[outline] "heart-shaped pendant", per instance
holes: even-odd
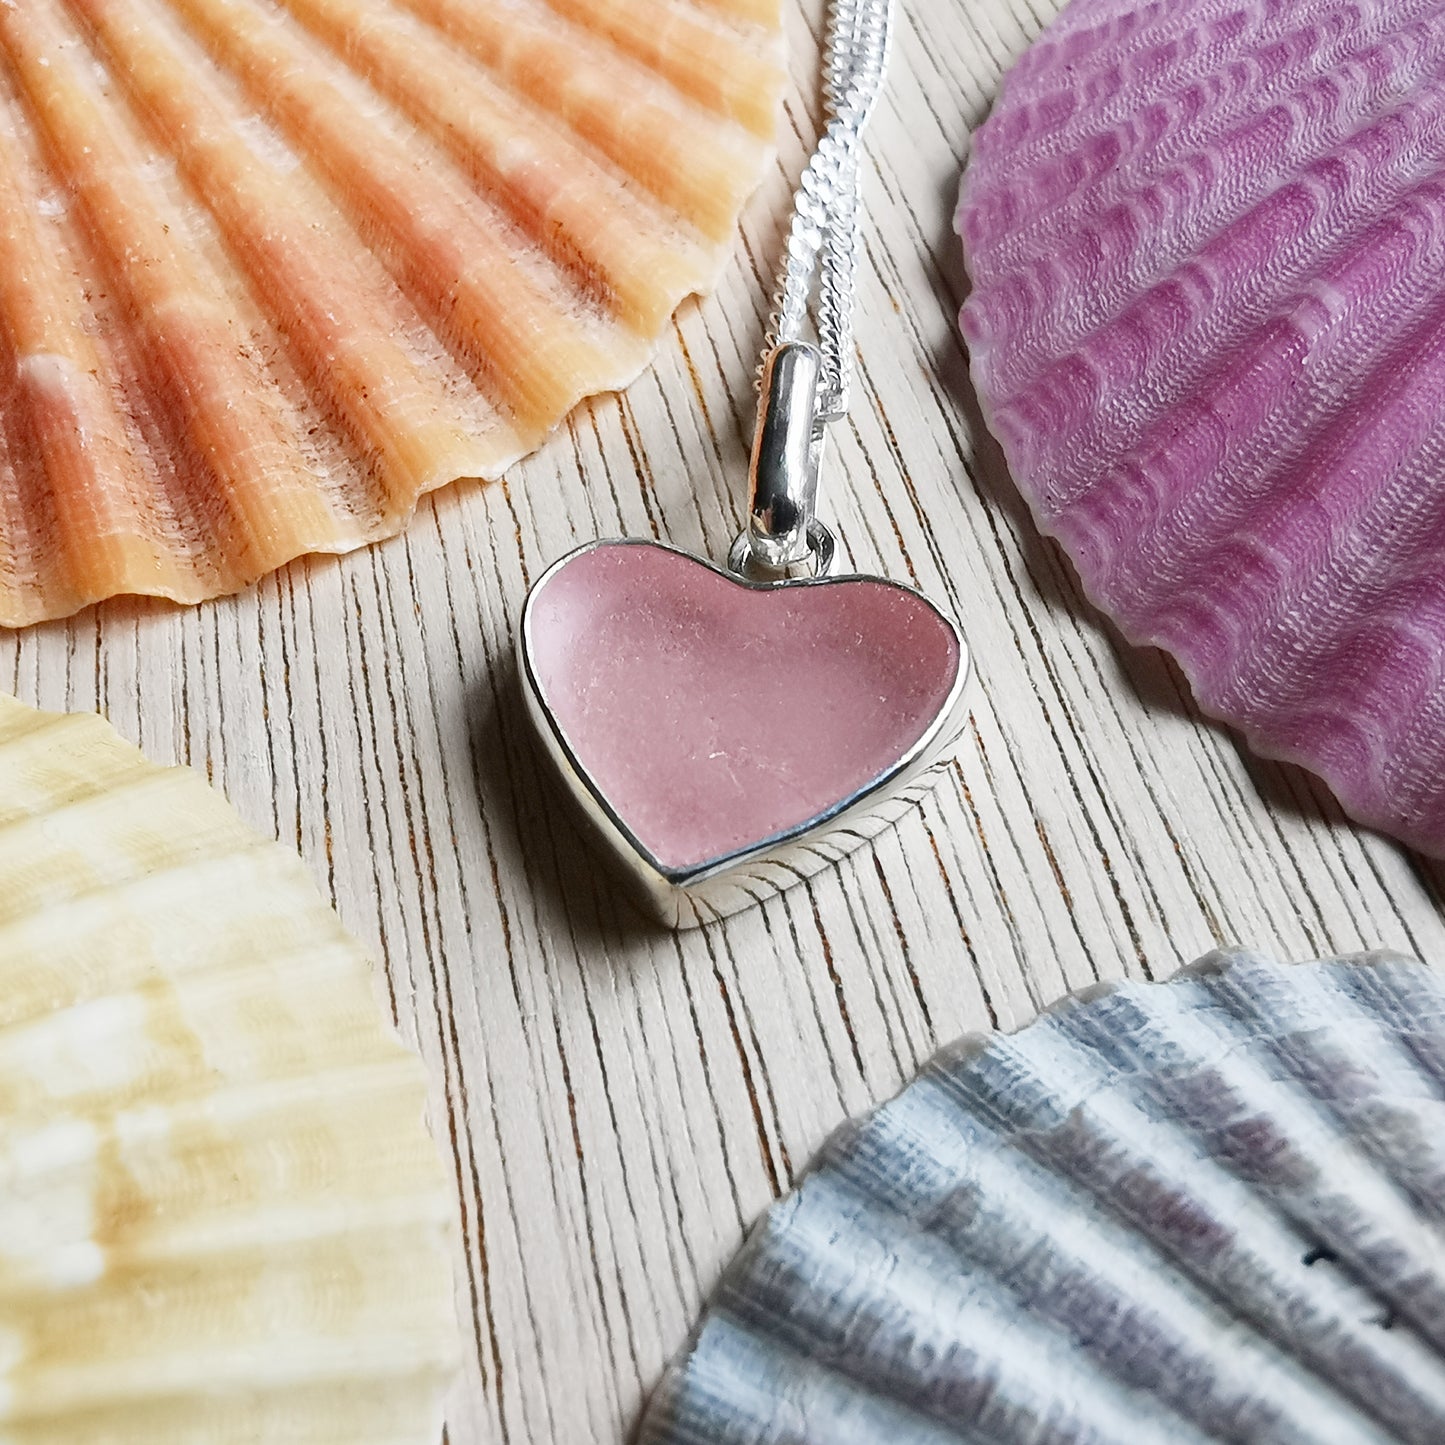
[[[858,142],[882,84],[892,18],[892,0],[842,0],[828,7],[824,99],[827,127],[800,181],[761,370],[747,522],[730,551],[727,572],[661,543],[633,541],[592,542],[554,564],[531,589],[521,622],[521,670],[530,712],[545,746],[605,847],[620,860],[657,916],[673,927],[693,926],[730,913],[819,870],[894,822],[920,793],[922,777],[962,732],[967,651],[956,626],[919,592],[880,578],[828,576],[835,552],[833,535],[815,514],[826,427],[846,414],[852,351],[851,289],[859,259]],[[806,336],[815,271],[820,284],[813,343]]]
[[[925,789],[920,776],[941,758],[962,732],[967,652],[957,627],[919,592],[884,579],[850,576],[762,583],[745,580],[661,543],[622,540],[591,543],[556,562],[532,588],[521,622],[521,667],[529,707],[540,736],[605,849],[621,861],[655,914],[669,926],[688,927],[728,914],[815,872],[892,824]]]

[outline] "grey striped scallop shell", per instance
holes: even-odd
[[[765,1216],[723,1278],[685,1355],[669,1370],[640,1427],[642,1445],[848,1445],[995,1442],[999,1445],[1192,1445],[1205,1441],[1346,1445],[1445,1442],[1445,978],[1416,961],[1385,953],[1287,967],[1238,951],[1211,955],[1166,984],[1120,983],[1071,998],[1015,1035],[967,1039],[939,1054],[897,1098],[833,1136],[803,1184]]]

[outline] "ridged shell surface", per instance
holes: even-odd
[[[26,1445],[438,1445],[442,1397],[458,1353],[449,1264],[456,1202],[423,1121],[425,1077],[374,999],[369,966],[316,894],[297,857],[251,833],[194,772],[153,767],[94,715],[44,715],[0,696],[0,1441]]]
[[[1168,984],[1125,983],[1068,1000],[1016,1035],[967,1040],[938,1056],[898,1098],[833,1137],[800,1187],[765,1216],[723,1278],[684,1357],[666,1375],[639,1432],[644,1445],[1197,1445],[1204,1441],[1262,1445],[1425,1445],[1445,1439],[1445,982],[1424,964],[1388,955],[1287,966],[1239,952],[1209,957]]]
[[[677,303],[712,284],[730,247],[738,212],[769,156],[782,78],[775,0],[26,0],[0,5],[0,625],[24,625],[121,592],[193,601],[229,592],[307,551],[344,551],[399,531],[423,493],[461,477],[492,477],[536,445],[584,395],[624,384],[641,370]]]
[[[1180,659],[1203,709],[1240,727],[1257,751],[1304,764],[1324,777],[1351,815],[1435,854],[1445,854],[1445,139],[1445,8],[1436,0],[1166,0],[1075,0],[1008,75],[992,115],[976,134],[957,216],[973,287],[961,318],[984,411],[1042,528],[1062,540],[1090,594],[1134,641],[1165,646]]]

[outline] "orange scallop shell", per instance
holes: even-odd
[[[122,592],[193,602],[235,590],[305,552],[342,552],[400,531],[423,493],[461,477],[492,477],[535,446],[581,398],[635,377],[681,298],[712,285],[769,153],[781,81],[777,0],[30,0],[0,6],[0,624],[26,625]]]

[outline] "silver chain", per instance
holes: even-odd
[[[825,130],[799,184],[764,350],[765,358],[783,343],[804,340],[815,270],[819,271],[819,297],[815,328],[822,361],[818,421],[834,420],[846,413],[852,364],[852,297],[860,247],[859,139],[882,87],[891,35],[893,0],[832,0],[826,29],[823,86]]]
[[[798,185],[759,376],[759,408],[750,467],[748,521],[729,551],[729,566],[740,575],[782,580],[799,566],[810,565],[814,576],[826,576],[834,557],[834,535],[816,516],[816,500],[827,423],[846,414],[852,363],[852,299],[860,245],[859,138],[881,90],[889,46],[893,0],[831,0],[826,32],[823,95],[826,127]],[[815,271],[819,273],[817,312],[813,318],[816,346],[807,336]]]

